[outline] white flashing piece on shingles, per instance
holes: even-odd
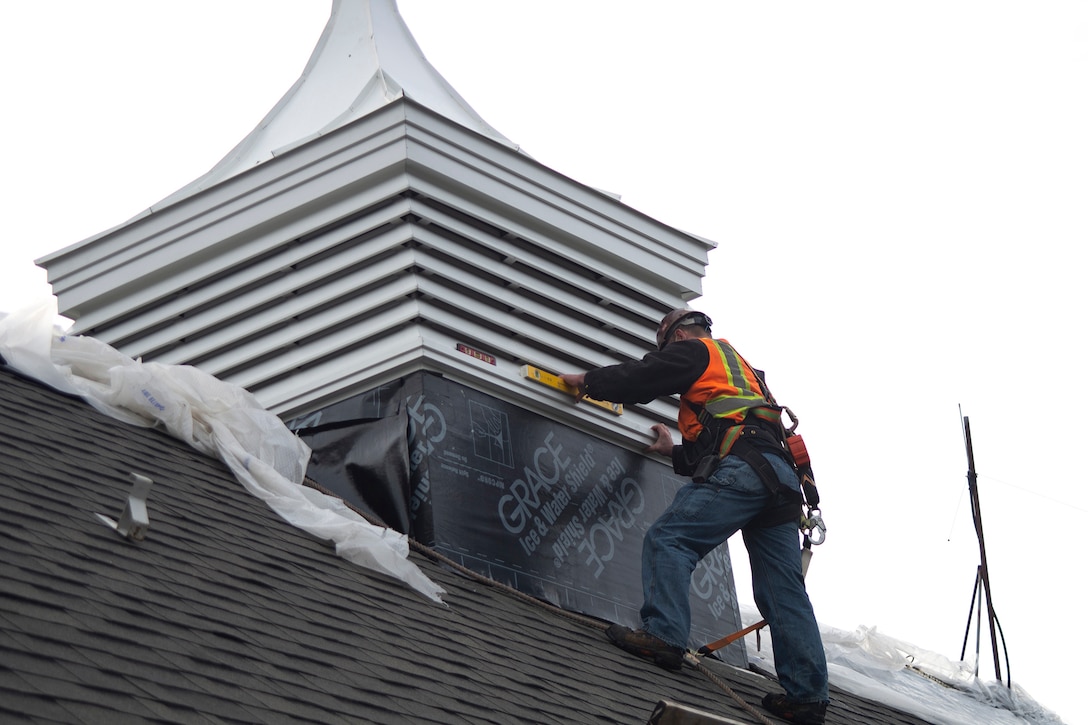
[[[191,366],[142,363],[91,337],[65,335],[56,327],[57,313],[54,297],[0,318],[0,355],[11,367],[60,391],[81,397],[101,412],[127,423],[148,427],[159,426],[200,451],[223,460],[246,489],[264,502],[286,521],[322,539],[334,542],[338,554],[354,563],[393,576],[438,603],[444,591],[409,561],[406,535],[371,524],[338,500],[302,485],[310,453],[310,449],[243,388],[217,379]]]
[[[301,76],[252,132],[210,171],[152,207],[157,210],[354,121],[404,96],[471,130],[515,149],[516,145],[484,121],[426,59],[397,10],[395,0],[334,0],[330,18]]]
[[[133,485],[119,519],[115,521],[101,514],[96,514],[97,518],[125,538],[142,541],[145,537],[150,525],[147,509],[147,497],[153,482],[148,477],[132,472],[128,476]]]

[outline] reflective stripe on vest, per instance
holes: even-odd
[[[683,437],[687,440],[695,440],[703,426],[698,420],[697,410],[704,409],[716,418],[726,418],[739,422],[743,420],[748,410],[768,405],[755,372],[725,340],[698,338],[708,347],[709,362],[706,370],[681,398],[688,404],[681,406],[678,426]]]

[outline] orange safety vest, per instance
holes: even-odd
[[[724,418],[739,423],[743,421],[749,410],[774,404],[768,398],[755,372],[732,347],[726,340],[716,340],[708,338],[698,338],[707,346],[710,360],[706,370],[682,396],[678,424],[681,434],[685,440],[695,441],[704,426],[700,421],[698,411],[704,410],[715,418]]]

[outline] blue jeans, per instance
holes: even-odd
[[[640,613],[644,630],[673,646],[686,647],[690,628],[689,588],[692,574],[699,560],[740,529],[750,557],[755,604],[769,625],[774,647],[774,658],[780,682],[788,697],[803,702],[828,700],[827,669],[822,642],[802,575],[797,522],[767,528],[745,527],[762,510],[770,494],[753,469],[735,456],[727,456],[705,483],[688,483],[679,490],[668,508],[649,529],[643,542],[642,567],[644,602]],[[799,482],[791,467],[774,453],[764,453],[781,482],[799,491]]]

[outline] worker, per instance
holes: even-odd
[[[771,632],[778,678],[785,693],[767,693],[762,705],[773,713],[795,723],[823,724],[828,703],[827,667],[821,638],[802,574],[799,528],[801,499],[799,479],[782,443],[782,425],[762,375],[746,363],[727,341],[712,338],[710,318],[700,312],[674,309],[662,319],[657,332],[658,349],[639,360],[560,376],[578,395],[624,404],[645,403],[662,396],[680,394],[679,426],[683,444],[675,447],[669,428],[659,423],[651,428],[656,440],[646,450],[670,457],[676,473],[692,477],[645,535],[642,554],[643,604],[640,611],[642,627],[636,631],[613,623],[606,635],[621,648],[669,669],[680,670],[689,636],[690,622],[689,590],[691,575],[700,560],[740,529],[751,561],[753,596]]]

